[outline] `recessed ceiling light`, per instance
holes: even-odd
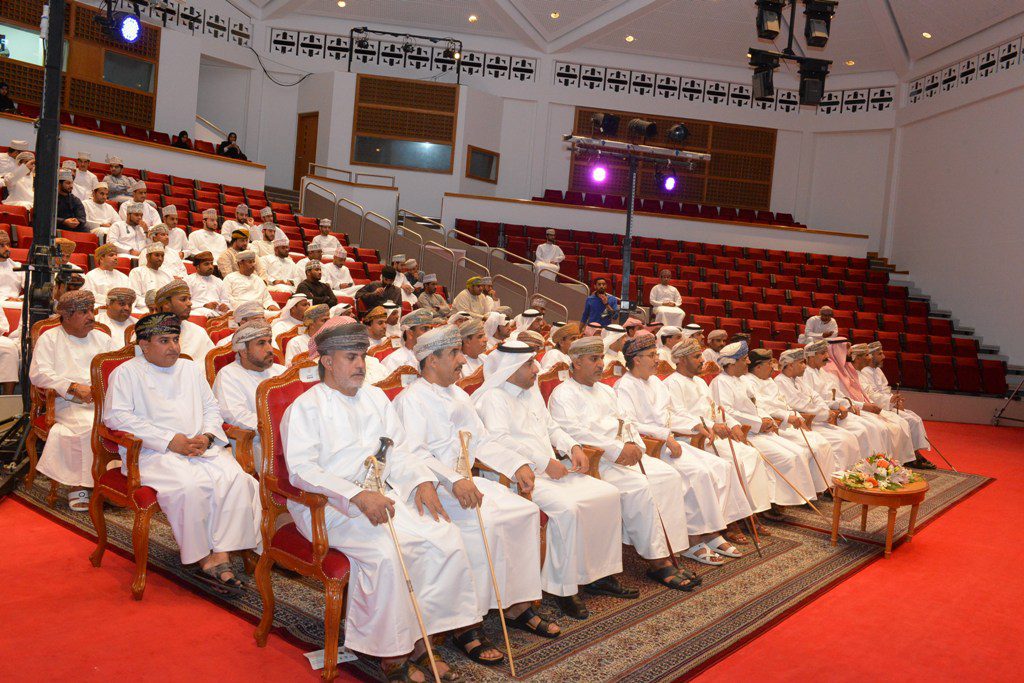
[[[344,8],[347,4],[345,0],[338,0],[337,5],[340,8]]]
[[[749,52],[745,54],[748,59],[752,57],[751,53]]]
[[[849,59],[851,60],[847,60],[843,63],[847,66],[853,66],[856,64],[855,60]]]
[[[632,35],[627,35],[625,38],[626,42],[632,43],[633,41],[634,43],[635,37]]]
[[[930,39],[932,38],[932,34],[928,32],[923,32],[922,35],[925,39]]]
[[[558,19],[560,16],[560,12],[556,11],[554,11],[550,13],[550,18],[553,19]]]
[[[475,23],[479,20],[478,19],[477,15],[472,14],[468,16],[468,21],[471,23]]]

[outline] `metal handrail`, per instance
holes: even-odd
[[[568,321],[568,308],[564,305],[557,301],[551,298],[536,291],[535,290],[531,298],[531,304],[533,299],[539,298],[562,309],[565,313],[564,321]]]
[[[443,232],[446,227],[440,222],[413,211],[399,207],[398,212],[400,214],[406,214],[435,225]]]
[[[304,193],[305,189],[311,186],[320,188],[330,194],[334,200],[333,205],[334,209],[331,216],[332,226],[337,222],[337,207],[339,198],[337,194],[323,185],[304,176],[300,182],[301,191],[299,196],[300,202],[300,214],[305,214],[304,205]]]
[[[374,211],[368,211],[363,214],[360,224],[360,245],[363,245],[366,219],[371,215],[379,218],[386,222],[389,233],[388,256],[390,259],[391,249],[391,244],[393,240],[394,232],[394,225],[392,221],[386,217]]]
[[[556,276],[554,282],[558,283],[560,278],[564,278],[571,281],[573,283],[579,284],[586,288],[589,293],[591,287],[584,282],[577,279],[567,275],[563,274],[560,272],[556,272]],[[565,282],[560,284],[566,284]]]
[[[512,257],[516,260],[528,265],[532,268],[534,264],[533,262],[525,258],[499,247],[490,247],[491,252],[495,251],[495,250]]]
[[[349,199],[345,197],[340,197],[336,203],[340,207],[341,203],[344,202],[352,205],[358,208],[360,216],[361,217],[366,213],[366,209],[360,204]]]
[[[492,284],[498,279],[506,281],[512,285],[521,288],[523,291],[527,308],[529,305],[530,293],[527,287],[521,283],[515,281],[501,274],[492,277]]]
[[[463,237],[478,243],[487,251],[488,257],[488,267],[490,264],[491,252],[490,254],[491,245],[478,238],[453,228],[448,229],[446,227],[444,234],[446,243],[451,234],[454,233]],[[474,247],[478,245],[470,245]]]
[[[478,262],[466,256],[460,256],[456,258],[460,262],[464,262],[472,264],[480,269],[486,273],[486,277],[491,277],[491,272],[489,268]]]
[[[425,244],[435,246],[451,254],[452,260],[452,265],[449,280],[449,287],[454,287],[458,256],[457,258],[456,253],[448,247],[431,240]]]
[[[379,174],[355,172],[342,168],[329,166],[325,164],[314,162],[309,162],[308,167],[308,174],[315,175],[315,169],[321,169],[346,174],[348,178],[345,182],[357,183],[361,177],[370,178],[382,178],[390,181],[390,188],[396,188],[396,178],[393,176]]]
[[[348,178],[347,182],[353,182],[353,172],[349,170],[345,169],[328,166],[328,165],[315,162],[309,162],[307,171],[309,175],[316,175],[315,170],[319,168],[326,170],[347,174]]]
[[[395,188],[397,187],[395,176],[358,172],[354,174],[354,182],[359,182],[359,179],[364,177],[369,178],[379,178],[386,179],[391,181],[390,187]]]
[[[221,135],[225,140],[228,135],[225,131],[215,124],[204,117],[198,114],[196,114],[195,118],[207,126],[211,128]]]
[[[419,243],[418,263],[422,263],[424,254],[425,244],[423,237],[416,231],[407,229],[404,225],[399,225],[395,227],[395,232],[402,231],[401,236],[405,237],[414,236]],[[392,256],[389,253],[389,258]]]

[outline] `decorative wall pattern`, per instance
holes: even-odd
[[[911,82],[907,94],[907,104],[911,105],[964,86],[976,81],[985,79],[995,74],[1020,67],[1024,64],[1022,57],[1022,35],[971,56],[958,62],[946,66]]]
[[[554,82],[561,87],[629,94],[657,99],[681,100],[708,103],[727,107],[764,110],[796,115],[803,110],[812,111],[800,106],[797,91],[777,89],[773,100],[759,101],[752,98],[750,84],[691,78],[685,76],[636,71],[567,62],[555,62]],[[820,115],[849,114],[888,111],[894,107],[894,87],[871,88],[827,92],[822,102],[814,111]]]
[[[251,47],[253,28],[252,20],[246,16],[235,17],[205,9],[197,5],[171,0],[153,0],[143,12],[145,18],[165,28],[183,31],[196,35],[201,35],[247,47]],[[121,6],[130,9],[132,3],[128,0],[118,0]]]

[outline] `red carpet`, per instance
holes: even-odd
[[[999,479],[928,525],[910,544],[898,547],[891,560],[875,562],[698,676],[701,681],[828,679],[864,681],[867,670],[871,680],[1020,680],[1024,627],[1015,608],[1024,587],[1020,506],[1024,498],[1024,430],[930,423],[929,432],[960,470],[990,475]],[[255,648],[252,623],[151,572],[145,598],[140,604],[129,599],[130,562],[109,551],[101,569],[93,569],[86,559],[94,544],[10,499],[0,502],[0,535],[5,541],[5,560],[2,565],[4,654],[0,659],[0,680],[34,680],[69,676],[79,681],[144,680],[148,681],[316,679],[299,648],[272,634],[265,649]]]

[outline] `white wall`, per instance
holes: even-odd
[[[196,113],[220,128],[224,133],[237,132],[239,145],[245,152],[247,145],[247,128],[248,104],[251,100],[251,81],[255,74],[252,70],[244,66],[223,63],[205,57],[200,60],[199,69],[197,106]],[[210,142],[219,143],[221,139],[215,139]]]
[[[909,124],[901,129],[902,146],[896,196],[893,257],[900,266],[908,268],[913,281],[933,298],[938,306],[952,310],[963,323],[974,327],[987,343],[996,343],[1012,362],[1024,362],[1024,340],[1020,323],[1024,318],[1024,288],[1019,277],[1024,256],[1024,192],[1020,191],[1024,172],[1024,148],[1019,113],[1024,107],[1024,89],[1020,88]]]
[[[198,79],[202,47],[203,43],[202,39],[179,31],[161,30],[160,53],[161,67],[158,73],[154,129],[174,135],[183,130],[189,131],[190,137],[194,135],[195,117],[199,92],[196,86]]]

